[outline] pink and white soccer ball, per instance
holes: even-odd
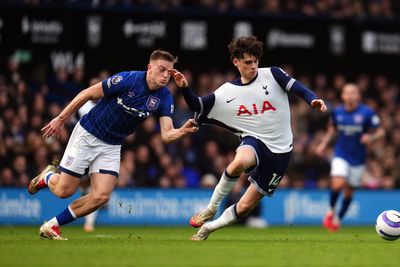
[[[376,224],[376,231],[380,237],[386,240],[394,241],[395,240],[399,238],[400,238],[400,212],[393,210],[387,210],[383,212],[377,217]]]

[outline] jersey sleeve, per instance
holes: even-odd
[[[215,102],[215,95],[216,94],[212,93],[206,96],[200,97],[193,93],[192,89],[188,87],[183,89],[182,90],[185,101],[187,103],[191,110],[195,112],[195,118],[197,122],[201,117],[207,116],[210,111],[212,108]]]
[[[375,129],[379,127],[381,123],[381,121],[379,117],[373,110],[369,110],[369,118],[367,127],[370,128]]]
[[[337,127],[337,118],[336,113],[337,115],[337,109],[334,109],[331,114],[331,118],[332,124],[333,124],[336,129]]]
[[[106,97],[120,94],[130,89],[134,80],[132,76],[131,72],[122,72],[114,75],[102,81],[102,84],[103,92]]]
[[[310,105],[313,100],[317,98],[316,94],[308,88],[301,83],[290,76],[280,68],[278,67],[271,67],[271,72],[273,76],[276,81],[285,91],[290,92],[300,97]]]
[[[160,108],[158,112],[159,113],[159,117],[168,116],[168,117],[172,117],[174,112],[174,104],[172,95],[169,92],[165,93],[162,99]]]

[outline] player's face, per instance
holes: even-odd
[[[149,63],[148,68],[148,73],[151,85],[152,85],[159,88],[164,86],[169,82],[170,76],[168,70],[173,69],[174,63],[163,59],[159,59],[157,60],[153,60]]]
[[[348,84],[343,87],[341,96],[344,103],[345,104],[351,106],[356,106],[359,102],[361,98],[359,89],[354,85]]]
[[[254,56],[248,54],[244,54],[243,58],[238,59],[236,58],[233,59],[233,63],[238,69],[245,83],[251,80],[257,75],[258,69],[259,59]]]

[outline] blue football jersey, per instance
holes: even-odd
[[[116,74],[102,81],[102,86],[105,97],[80,120],[80,124],[89,132],[106,143],[111,144],[121,144],[124,138],[135,131],[136,127],[152,114],[157,113],[160,117],[164,116],[168,116],[172,117],[174,108],[173,100],[172,96],[167,87],[163,87],[157,90],[149,90],[146,80],[146,71],[128,71]]]
[[[361,103],[356,109],[350,112],[345,110],[344,106],[340,106],[335,109],[332,114],[333,122],[338,132],[335,149],[335,156],[345,159],[350,165],[354,166],[363,164],[365,162],[366,154],[366,146],[360,142],[361,136],[366,133],[371,129],[377,128],[380,124],[380,120],[376,113],[371,108]]]

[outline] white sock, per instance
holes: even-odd
[[[220,217],[215,220],[211,222],[207,222],[205,225],[210,231],[214,231],[224,227],[232,224],[239,220],[235,213],[235,205],[232,205],[224,211]]]
[[[85,226],[87,226],[94,227],[95,221],[97,217],[97,210],[85,216],[85,224],[84,222]]]
[[[228,176],[227,172],[225,170],[219,182],[215,188],[207,208],[213,212],[215,213],[218,209],[220,205],[223,198],[231,191],[235,184],[238,179],[238,177]]]
[[[52,226],[54,225],[58,227],[59,225],[58,221],[57,221],[56,217],[53,217],[52,219],[47,222],[46,221],[46,226]]]
[[[71,207],[71,204],[70,206],[69,204],[68,209],[72,216],[76,221],[77,217]]]

